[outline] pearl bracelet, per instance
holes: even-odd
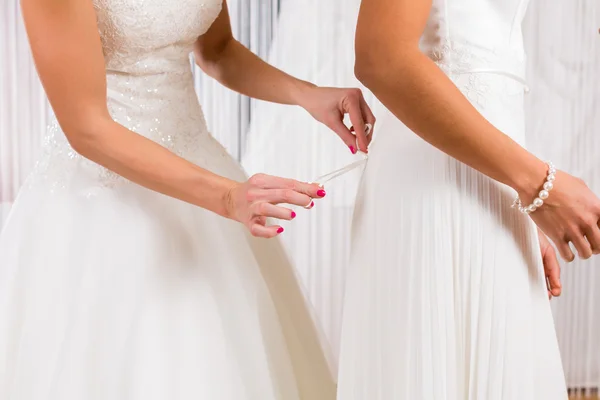
[[[553,189],[554,185],[556,170],[552,162],[547,162],[548,167],[548,171],[546,179],[542,189],[538,194],[538,195],[529,206],[523,206],[522,202],[518,195],[517,196],[512,206],[513,208],[517,208],[522,213],[528,215],[535,211],[543,205],[545,200],[549,197],[549,192]]]

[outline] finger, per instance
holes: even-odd
[[[569,240],[567,237],[563,237],[558,240],[553,240],[554,243],[562,259],[567,262],[571,262],[575,259],[575,255],[573,253],[569,244]]]
[[[600,254],[600,229],[597,224],[593,226],[590,226],[585,232],[586,237],[591,247],[593,254]]]
[[[332,120],[328,126],[341,138],[348,147],[352,153],[352,154],[356,154],[358,150],[356,146],[356,138],[352,132],[348,128],[344,123],[340,115],[340,119]]]
[[[544,256],[544,267],[545,273],[547,280],[549,293],[555,297],[559,297],[562,291],[562,286],[560,278],[560,265],[554,250],[551,246],[548,247],[545,255]]]
[[[365,121],[362,112],[360,101],[361,95],[359,95],[350,97],[346,103],[347,111],[350,116],[350,120],[354,128],[356,136],[356,141],[360,151],[367,153],[368,149],[368,142],[365,130]]]
[[[263,217],[274,218],[288,221],[292,220],[296,217],[296,213],[292,210],[266,202],[256,204],[256,210],[255,214]]]
[[[583,259],[589,259],[593,254],[590,244],[583,235],[579,234],[575,238],[571,240],[577,251],[579,257]]]
[[[365,122],[371,126],[371,128],[367,133],[366,131],[368,143],[370,144],[372,140],[376,119],[371,109],[364,98],[361,92],[361,101],[360,99],[361,108]]]
[[[367,136],[369,139],[369,141],[371,137],[371,133],[373,130],[372,124],[366,123],[365,124],[365,132]],[[350,130],[354,136],[355,133],[355,130],[353,126],[350,129]]]
[[[325,197],[326,193],[323,187],[316,183],[310,183],[302,182],[292,179],[283,178],[274,176],[265,175],[265,178],[260,183],[260,189],[252,191],[252,194],[256,194],[256,200],[265,200],[268,195],[267,190],[288,190],[297,192],[313,198],[320,198]],[[303,206],[309,203],[307,200],[302,206]]]
[[[312,202],[312,197],[302,193],[291,190],[287,190],[275,189],[269,191],[266,195],[266,201],[267,201],[273,204],[287,204],[301,206],[303,207]]]
[[[312,198],[305,194],[293,190],[285,189],[272,189],[268,190],[262,190],[253,195],[253,199],[258,202],[267,202],[275,205],[282,204],[296,205],[297,206],[304,207],[312,202]]]
[[[256,237],[265,238],[273,238],[277,236],[282,233],[283,233],[284,229],[279,226],[265,226],[257,223],[252,225],[250,230],[252,235]]]
[[[310,204],[305,205],[304,208],[308,210],[312,209],[315,205],[314,201],[312,201],[312,198]]]

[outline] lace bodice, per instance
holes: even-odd
[[[431,12],[425,32],[421,39],[421,48],[457,85],[466,96],[479,108],[485,107],[486,97],[498,90],[521,90],[525,89],[525,55],[522,36],[521,24],[527,8],[529,0],[434,0]],[[499,80],[489,79],[491,74],[501,74],[518,81],[499,85]]]
[[[98,26],[102,42],[106,65],[109,71],[133,74],[167,73],[186,60],[196,39],[206,32],[221,10],[222,5],[220,0],[94,0]]]
[[[226,153],[209,134],[194,88],[189,56],[197,38],[206,32],[221,11],[222,0],[94,0],[98,27],[102,43],[107,75],[107,101],[110,114],[116,122],[168,148],[181,156],[201,164],[208,151]],[[84,158],[72,150],[58,124],[55,120],[49,128],[43,147],[43,154],[36,170],[37,176],[49,181],[55,187],[65,187],[82,173],[98,181],[99,186],[110,187],[125,180]]]

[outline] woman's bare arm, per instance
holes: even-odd
[[[91,0],[22,0],[21,5],[29,39],[38,72],[56,116],[71,145],[78,153],[132,181],[154,190],[213,211],[225,216],[224,199],[233,182],[205,170],[175,155],[166,149],[150,140],[129,130],[113,121],[108,112],[105,64],[93,6]]]
[[[285,202],[301,205],[306,205],[310,197],[319,197],[317,185],[307,185],[279,178],[261,176],[245,184],[237,183],[201,168],[177,156],[165,148],[113,121],[108,112],[105,63],[96,21],[96,16],[91,0],[21,0],[23,14],[34,58],[38,72],[56,116],[72,147],[83,156],[147,188],[190,203],[244,223],[258,236],[273,237],[277,230],[259,226],[262,214],[288,219],[290,213],[278,208],[268,208],[263,214],[253,212],[257,208],[263,209],[262,202],[274,204]],[[260,196],[254,196],[250,202],[246,194],[255,190],[262,190]]]
[[[359,17],[356,38],[356,75],[393,113],[418,135],[441,150],[493,178],[531,196],[544,180],[547,168],[543,162],[535,157],[493,126],[478,112],[439,68],[436,64],[420,51],[419,42],[430,12],[431,0],[363,0]]]
[[[367,137],[364,127],[365,123],[374,125],[375,119],[360,90],[355,88],[347,89],[317,87],[313,84],[293,77],[265,62],[233,38],[226,0],[224,1],[222,12],[207,32],[197,40],[194,51],[196,62],[204,72],[217,80],[226,87],[250,97],[276,103],[301,106],[309,112],[313,117],[333,130],[353,150],[356,145],[356,138],[343,123],[344,113],[349,113],[356,135],[360,149],[366,152],[371,136]]]
[[[419,48],[419,40],[425,28],[432,4],[432,0],[362,0],[356,36],[356,75],[386,106],[414,132],[439,149],[490,177],[514,188],[528,205],[535,196],[545,179],[547,168],[545,164],[492,125],[476,110],[449,79]],[[591,257],[592,249],[596,252],[600,252],[600,233],[597,226],[600,204],[597,199],[582,182],[560,171],[555,188],[545,205],[530,215],[558,246],[564,258],[572,259],[573,255],[568,246],[568,241],[573,241],[582,257]],[[585,242],[584,233],[592,244]],[[576,211],[577,204],[583,209]]]
[[[207,32],[198,39],[195,45],[194,53],[196,62],[202,70],[225,86],[235,91],[250,97],[281,104],[300,105],[307,94],[315,85],[291,76],[265,62],[241,44],[233,37],[227,5],[224,0],[221,13]]]

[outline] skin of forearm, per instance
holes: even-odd
[[[316,85],[295,78],[272,66],[265,62],[232,37],[223,47],[218,54],[203,62],[197,62],[203,71],[230,89],[250,97],[271,102],[290,105],[302,105],[307,92]]]
[[[543,182],[546,171],[545,164],[491,124],[478,112],[434,62],[416,48],[398,52],[399,45],[395,44],[393,49],[375,54],[369,50],[357,50],[356,75],[381,100],[384,105],[413,131],[432,145],[460,161],[478,170],[484,174],[513,188],[524,197],[531,197]]]
[[[85,130],[68,136],[74,149],[83,156],[139,185],[214,212],[222,216],[229,217],[227,207],[227,197],[235,182],[215,174],[179,157],[167,149],[113,121],[110,117],[96,118],[93,123],[87,124]],[[89,131],[91,126],[95,127],[93,131]]]

